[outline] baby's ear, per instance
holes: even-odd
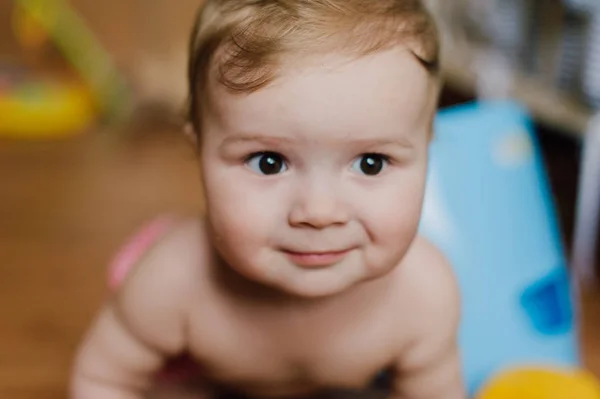
[[[185,136],[192,144],[197,145],[198,141],[198,136],[196,131],[192,123],[191,122],[187,122],[183,127],[183,132]]]

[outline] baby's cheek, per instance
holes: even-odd
[[[238,184],[223,187],[211,198],[208,210],[210,218],[217,234],[222,241],[227,241],[228,249],[235,252],[241,257],[252,258],[259,249],[267,244],[276,229],[274,217],[277,211],[276,205],[277,199],[256,191],[251,188],[245,189],[243,185]]]
[[[228,212],[226,204],[221,203],[209,211],[209,216],[214,232],[215,245],[218,250],[227,263],[243,274],[250,276],[254,276],[257,272],[255,269],[256,259],[259,253],[257,249],[260,248],[260,236],[252,227],[255,223],[251,218],[251,214],[242,214],[238,212]]]
[[[403,255],[412,241],[418,228],[420,218],[421,204],[418,198],[414,196],[406,196],[390,195],[389,197],[381,196],[377,206],[372,207],[370,213],[367,217],[367,225],[370,231],[370,234],[374,241],[375,247],[379,249],[386,258],[396,258]]]
[[[233,178],[228,174],[223,173],[215,176],[209,176],[206,186],[206,194],[208,205],[208,211],[217,215],[218,218],[230,224],[233,223],[241,222],[245,219],[251,218],[256,214],[256,210],[257,201],[252,198],[253,194],[240,179]]]
[[[264,225],[260,223],[261,215],[247,203],[245,203],[239,200],[222,201],[216,202],[209,210],[211,219],[216,231],[222,239],[226,239],[239,246],[245,246],[253,244],[252,241],[261,236],[260,230]]]

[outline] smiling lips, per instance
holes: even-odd
[[[347,249],[341,251],[319,252],[304,252],[284,251],[285,253],[292,262],[300,266],[308,268],[320,268],[330,266],[342,260],[352,249]]]

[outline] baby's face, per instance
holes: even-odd
[[[359,282],[382,275],[399,264],[415,236],[420,218],[427,166],[427,152],[431,120],[436,107],[435,83],[413,56],[400,48],[356,60],[335,57],[302,66],[286,66],[284,75],[269,86],[251,94],[231,94],[215,83],[210,88],[210,105],[204,114],[201,160],[209,223],[214,233],[215,245],[225,259],[235,270],[249,278],[296,295],[314,297],[335,294]]]

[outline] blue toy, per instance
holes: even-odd
[[[471,396],[487,381],[506,369],[527,365],[579,367],[576,315],[570,280],[553,202],[539,148],[527,112],[517,104],[510,102],[477,102],[440,111],[437,121],[436,136],[431,147],[431,162],[421,232],[443,251],[455,268],[462,294],[463,316],[460,337],[466,383]]]

